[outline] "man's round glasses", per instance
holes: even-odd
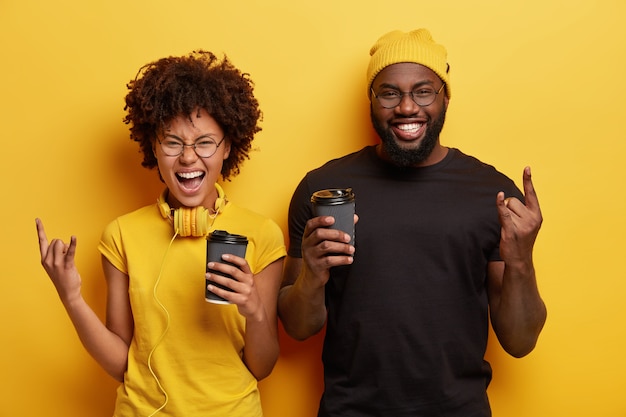
[[[382,107],[388,109],[393,109],[399,105],[405,95],[409,95],[416,104],[421,107],[425,107],[431,105],[435,100],[438,94],[443,90],[445,83],[437,91],[429,87],[421,87],[409,92],[403,92],[391,89],[385,89],[378,94],[375,93],[373,89],[370,89],[372,94],[379,102]]]
[[[186,144],[179,140],[169,137],[162,140],[158,139],[158,141],[162,150],[165,155],[173,157],[182,155],[185,147],[192,147],[198,157],[204,158],[208,158],[212,156],[216,153],[218,148],[224,140],[224,136],[217,144],[213,139],[205,138],[200,139],[192,144]]]

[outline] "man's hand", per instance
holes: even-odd
[[[496,202],[499,215],[499,219],[502,227],[501,231],[500,254],[505,263],[522,262],[529,261],[532,256],[532,252],[534,244],[543,220],[537,196],[532,181],[530,167],[525,167],[523,174],[523,185],[525,197],[525,204],[520,201],[516,198],[505,198],[503,191],[498,193]]]

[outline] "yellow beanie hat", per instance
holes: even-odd
[[[449,66],[447,62],[447,52],[445,47],[434,42],[429,31],[425,29],[418,29],[410,32],[403,32],[398,30],[390,32],[380,37],[370,50],[371,59],[367,71],[367,92],[369,96],[372,83],[379,72],[389,65],[408,62],[420,64],[429,68],[438,75],[445,84],[446,95],[450,98],[451,94],[449,75]]]

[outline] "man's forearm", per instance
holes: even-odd
[[[278,301],[278,310],[279,316],[287,333],[296,340],[304,340],[320,331],[323,327],[326,321],[326,313],[324,287],[309,291],[305,291],[299,279],[294,284],[283,287],[280,291]]]

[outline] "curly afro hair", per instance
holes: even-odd
[[[243,73],[231,64],[226,55],[221,61],[211,52],[197,50],[185,56],[163,58],[141,67],[136,77],[127,84],[129,91],[125,99],[127,114],[124,118],[124,123],[130,125],[130,136],[132,140],[138,142],[143,156],[142,166],[152,169],[157,166],[157,160],[152,148],[158,133],[164,130],[173,119],[182,115],[192,118],[192,113],[197,109],[205,109],[221,127],[231,145],[230,155],[224,162],[221,172],[222,178],[226,180],[238,174],[240,165],[245,159],[249,159],[249,153],[254,135],[261,130],[259,123],[263,117],[258,102],[253,93],[254,84],[247,73]]]

